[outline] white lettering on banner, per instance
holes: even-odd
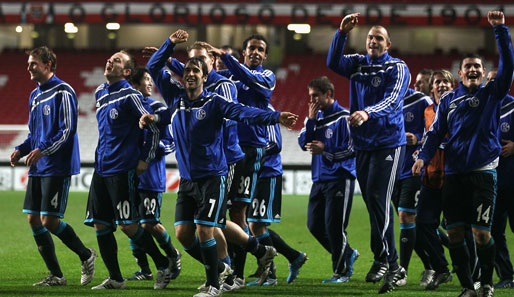
[[[230,3],[170,3],[163,1],[153,3],[149,2],[134,3],[130,2],[96,2],[82,3],[77,1],[73,3],[0,3],[0,20],[4,23],[64,23],[68,22],[81,23],[106,23],[110,22],[129,23],[176,23],[192,25],[199,24],[272,24],[307,23],[315,25],[339,25],[342,16],[355,12],[361,13],[362,19],[358,21],[363,24],[402,25],[416,25],[420,26],[435,25],[487,26],[487,12],[491,10],[503,10],[506,16],[514,16],[514,4],[485,4],[481,3],[457,4],[442,4],[366,3],[338,4],[326,3],[301,4],[297,3],[250,3],[244,4]]]

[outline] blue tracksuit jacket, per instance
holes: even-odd
[[[499,129],[500,108],[502,100],[507,94],[513,79],[514,63],[514,56],[511,39],[508,29],[505,25],[500,25],[493,28],[497,41],[500,55],[498,71],[495,79],[485,86],[481,85],[471,93],[469,89],[460,83],[458,88],[446,93],[442,97],[433,123],[426,135],[426,139],[418,157],[424,160],[425,164],[429,162],[446,133],[450,134],[445,149],[445,175],[470,172],[489,164],[498,158],[501,148],[498,137]]]
[[[350,114],[348,110],[340,106],[336,100],[333,105],[323,111],[319,111],[314,120],[306,118],[304,127],[301,131],[298,137],[299,144],[302,150],[306,150],[305,145],[315,140],[323,142],[325,151],[321,154],[316,154],[312,155],[312,164],[311,166],[313,182],[321,182],[341,179],[342,178],[350,178],[354,179],[356,177],[354,148],[347,119]]]
[[[29,133],[27,139],[20,145],[15,148],[21,151],[21,157],[26,155],[38,147],[44,156],[35,165],[30,167],[29,172],[29,176],[66,176],[78,174],[80,170],[80,162],[78,138],[76,133],[78,116],[77,99],[75,92],[70,85],[53,75],[46,83],[37,86],[31,93],[29,99]]]
[[[403,115],[402,113],[403,99],[410,83],[410,75],[407,66],[402,60],[391,57],[387,52],[378,58],[373,59],[367,55],[354,54],[350,55],[343,55],[344,46],[348,36],[337,31],[330,47],[327,59],[327,66],[335,72],[350,79],[350,113],[360,110],[368,112],[369,120],[359,127],[351,127],[352,136],[356,150],[370,151],[401,146],[406,144]]]
[[[514,141],[514,119],[513,115],[514,109],[514,97],[508,95],[502,100],[502,105],[500,111],[500,139]],[[499,164],[497,170],[497,182],[498,188],[505,188],[514,189],[514,154],[506,158],[500,156]]]
[[[159,131],[154,124],[150,125],[150,130],[144,140],[143,146],[143,131],[139,127],[139,118],[144,114],[152,112],[152,108],[144,99],[141,93],[136,90],[125,80],[122,80],[109,85],[105,83],[99,86],[95,92],[96,102],[96,117],[98,122],[99,136],[98,142],[95,154],[95,172],[104,177],[118,175],[116,174],[134,169],[137,165],[139,159],[149,163],[154,159],[156,150],[159,144]]]

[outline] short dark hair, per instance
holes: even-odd
[[[205,49],[208,55],[212,57],[214,57],[213,56],[212,52],[211,52],[209,47],[203,44],[202,42],[196,41],[191,45],[187,47],[187,51],[188,53],[192,50],[194,49],[199,50]]]
[[[26,52],[29,56],[33,56],[39,58],[45,64],[46,64],[50,61],[52,63],[50,69],[51,72],[55,72],[56,66],[56,56],[54,52],[49,48],[46,46],[41,46]]]
[[[268,54],[268,43],[264,36],[259,34],[254,34],[250,36],[243,41],[243,51],[246,50],[247,46],[249,41],[253,39],[260,40],[264,42],[266,44],[265,53]]]
[[[328,91],[332,91],[331,92],[332,97],[334,97],[334,86],[327,76],[322,76],[316,78],[312,80],[308,83],[308,88],[315,89],[319,90],[322,94],[326,94]]]
[[[139,85],[145,74],[145,73],[149,73],[148,69],[145,67],[139,66],[135,68],[135,69],[131,74],[131,75],[128,79],[129,83],[133,85],[135,84]]]
[[[479,55],[475,53],[466,53],[461,59],[459,65],[459,69],[461,69],[463,64],[464,59],[479,59],[481,60],[482,68],[483,66],[483,58]]]
[[[427,76],[431,77],[433,73],[433,70],[425,68],[422,69],[417,73],[423,75],[427,75]]]
[[[203,76],[207,76],[209,74],[207,65],[201,58],[195,57],[191,57],[193,58],[189,58],[184,65],[185,68],[188,64],[192,64],[199,67],[202,71],[203,72]]]
[[[229,45],[225,45],[220,48],[226,51],[231,50],[232,50],[231,56],[232,56],[237,59],[241,58],[240,57],[239,52],[236,50],[232,48],[233,47]]]
[[[135,72],[136,67],[138,66],[135,57],[126,50],[124,49],[119,51],[129,57],[129,59],[125,65],[124,69],[129,69],[131,72],[130,76],[134,72]]]

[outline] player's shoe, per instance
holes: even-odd
[[[153,280],[153,276],[152,273],[145,273],[141,271],[136,271],[133,276],[130,277],[125,279],[126,280],[130,281],[147,280]]]
[[[243,278],[235,277],[234,282],[235,287],[236,285],[235,290],[245,287],[245,280]]]
[[[446,272],[438,273],[436,272],[433,277],[432,281],[426,286],[425,290],[434,290],[438,288],[441,284],[446,283],[452,281],[452,276],[450,272],[448,271]]]
[[[224,283],[219,285],[222,292],[229,292],[234,290],[237,289],[237,285],[234,283],[235,277],[232,273],[231,275],[230,275],[226,278]]]
[[[65,286],[67,283],[66,279],[64,276],[60,277],[55,276],[50,274],[51,275],[49,275],[39,282],[33,284],[33,286]]]
[[[388,263],[375,262],[366,276],[366,282],[371,282],[375,283],[381,280],[389,269],[389,267]]]
[[[488,285],[484,285],[479,289],[478,296],[479,297],[493,297],[494,295],[494,288],[490,285],[486,284]]]
[[[346,272],[342,275],[350,278],[353,274],[353,265],[360,255],[360,254],[357,249],[353,249],[352,255],[348,258],[346,260]]]
[[[176,249],[175,248],[177,255],[176,259],[170,258],[169,259],[172,265],[171,266],[171,280],[172,280],[176,279],[179,275],[181,271],[181,256],[180,252]]]
[[[198,290],[201,291],[193,296],[194,297],[206,297],[217,296],[221,296],[221,290],[218,289],[212,286],[207,286],[209,287],[203,287]]]
[[[156,280],[154,284],[154,289],[159,290],[159,289],[163,289],[168,285],[171,280],[172,273],[169,267],[168,267],[164,269],[157,270],[156,275]],[[168,266],[171,266],[172,261],[170,261],[170,265]]]
[[[262,285],[265,286],[275,286],[279,283],[278,282],[277,278],[273,278],[269,276],[268,276],[266,280]]]
[[[97,257],[97,253],[92,249],[88,248],[91,252],[91,256],[86,260],[82,262],[81,267],[81,285],[86,285],[91,282],[95,272],[95,262]]]
[[[250,278],[259,277],[263,272],[264,267],[261,267],[259,264],[256,270],[253,274],[249,275]]]
[[[458,297],[477,297],[477,295],[475,291],[476,290],[466,288],[464,289],[463,289]]]
[[[113,289],[125,289],[126,285],[125,286],[125,281],[120,282],[109,278],[107,278],[99,285],[95,286],[90,289],[94,290]]]
[[[322,283],[344,283],[349,281],[349,278],[345,276],[342,276],[338,274],[334,274],[328,279],[322,281]]]
[[[263,271],[259,277],[258,278],[258,284],[261,285],[265,282],[270,272],[270,267],[273,260],[277,255],[277,252],[275,248],[271,246],[265,246],[266,251],[264,255],[262,257],[258,258],[259,266],[263,266]]]
[[[223,263],[224,265],[224,270],[220,273],[219,274],[218,282],[220,286],[221,287],[223,283],[224,284],[226,279],[231,275],[232,275],[233,271],[229,265],[225,263]]]
[[[303,265],[308,259],[307,254],[303,252],[300,252],[300,255],[291,263],[289,263],[289,274],[287,278],[287,283],[291,283],[297,278],[300,269]]]
[[[514,288],[514,281],[510,279],[504,279],[495,284],[494,287],[496,289],[510,288]]]
[[[384,281],[382,286],[377,293],[382,294],[387,293],[393,291],[399,281],[406,278],[406,272],[404,268],[400,266],[397,269],[393,270],[389,270],[384,277]]]
[[[427,287],[428,285],[432,280],[434,278],[435,272],[434,270],[426,269],[422,272],[421,277],[421,278],[419,282],[419,286]]]

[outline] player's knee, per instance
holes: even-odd
[[[194,240],[194,228],[192,234],[189,229],[183,225],[178,225],[176,226],[175,227],[175,235],[177,239],[183,246],[188,247],[186,246],[191,246]]]
[[[130,224],[119,224],[120,230],[127,235],[130,236],[134,235],[137,231],[138,227],[138,224],[137,223],[134,223]]]
[[[42,223],[39,215],[35,214],[29,214],[28,213],[27,218],[29,225],[33,227],[42,225]]]
[[[60,219],[59,218],[54,216],[50,216],[42,215],[41,218],[42,225],[49,230],[56,230],[59,224]]]
[[[450,243],[454,244],[455,243],[459,243],[464,241],[465,237],[465,231],[463,227],[459,227],[455,228],[452,228],[447,230],[447,232]]]
[[[148,232],[153,233],[154,229],[156,225],[155,223],[143,223],[141,224],[144,229]]]
[[[264,234],[266,231],[266,225],[265,223],[257,222],[250,222],[249,225],[251,232],[256,236]]]
[[[416,214],[414,213],[402,211],[399,211],[399,217],[400,223],[414,223],[416,218]]]
[[[473,232],[475,239],[476,243],[479,245],[484,245],[488,243],[489,242],[491,238],[491,234],[489,231],[485,230],[477,229],[473,228]]]

